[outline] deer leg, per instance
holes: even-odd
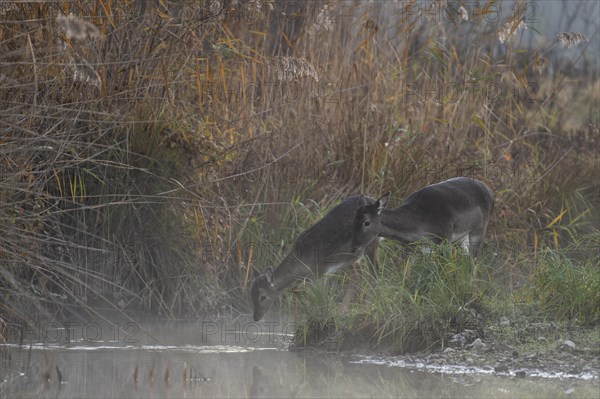
[[[470,254],[473,259],[477,257],[482,240],[485,233],[485,227],[484,229],[472,231],[469,235],[470,249]]]
[[[445,237],[443,236],[430,236],[425,239],[419,240],[421,252],[424,255],[430,255],[434,253],[435,251],[435,247],[439,245],[444,241],[441,237]]]
[[[376,252],[379,242],[380,238],[376,238],[365,248],[365,254],[369,263],[369,269],[372,276],[375,277],[377,273],[378,269],[377,261],[376,256]]]
[[[471,241],[470,237],[471,233],[469,233],[469,234],[462,238],[456,242],[460,248],[462,248],[466,253],[470,253]]]
[[[350,277],[350,283],[342,301],[341,310],[342,314],[346,313],[350,302],[360,287],[361,277],[365,272],[360,267],[358,260],[351,266]],[[369,263],[369,268],[372,278],[375,278],[377,271],[376,249],[377,249],[379,242],[379,238],[375,238],[365,249],[365,254]]]
[[[339,311],[343,314],[347,313],[349,304],[352,299],[357,291],[360,283],[360,267],[357,260],[351,267],[350,273],[350,280],[349,285],[346,291]]]

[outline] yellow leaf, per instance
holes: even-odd
[[[244,284],[244,287],[247,287],[247,285],[249,277],[249,273],[251,268],[251,264],[253,247],[254,246],[250,245],[247,263],[246,268]]]
[[[57,187],[59,192],[62,197],[63,195],[63,191],[60,178],[59,177],[56,169],[53,170],[55,179],[57,183]]]
[[[550,228],[551,227],[562,219],[562,218],[567,211],[563,209],[560,214],[551,221],[546,227],[546,228]]]

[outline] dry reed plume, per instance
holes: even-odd
[[[58,26],[64,35],[70,42],[67,44],[60,42],[59,47],[63,49],[69,61],[69,65],[73,74],[73,80],[92,85],[96,87],[100,87],[101,79],[97,71],[84,56],[88,45],[101,38],[100,30],[93,24],[73,15],[66,16],[59,14],[56,20]]]
[[[585,43],[589,42],[589,38],[585,35],[579,32],[561,32],[555,37],[555,41],[563,47],[568,48],[578,45],[585,42]]]
[[[498,40],[503,44],[511,39],[513,35],[517,32],[521,30],[527,30],[527,26],[521,18],[506,22],[503,27],[498,33]]]
[[[318,82],[319,78],[317,73],[315,67],[304,58],[284,57],[272,57],[267,64],[268,68],[275,76],[278,81],[287,82],[291,82],[304,77],[309,77]]]
[[[60,13],[57,17],[57,23],[67,39],[79,41],[95,40],[101,38],[100,30],[93,24],[73,15],[65,16]]]

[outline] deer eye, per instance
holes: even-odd
[[[370,227],[371,222],[369,221],[365,221],[364,224],[364,226],[368,227],[369,225]]]
[[[263,295],[260,296],[260,300],[261,302],[266,300],[267,298],[267,296],[263,294]]]

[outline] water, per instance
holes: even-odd
[[[136,324],[124,322],[119,324],[91,323],[66,328],[53,324],[23,333],[23,345],[18,345],[22,332],[17,332],[12,341],[0,346],[0,398],[37,397],[67,398],[126,397],[359,397],[540,397],[598,397],[598,376],[589,380],[569,378],[518,378],[494,375],[491,371],[455,367],[430,369],[423,365],[405,363],[400,356],[383,358],[363,355],[343,356],[307,350],[288,350],[286,343],[290,337],[286,328],[275,324],[220,322],[161,324]]]

